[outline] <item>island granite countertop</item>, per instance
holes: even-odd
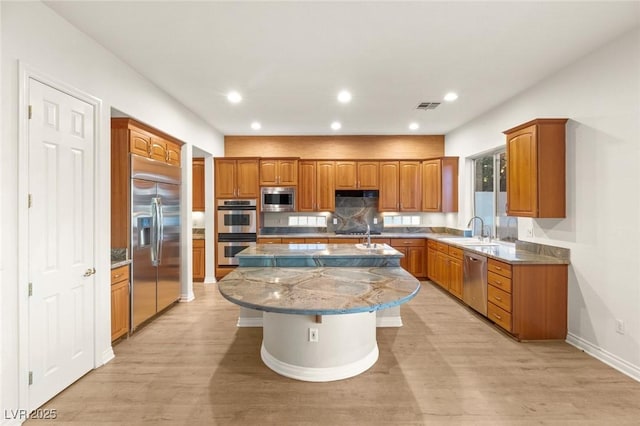
[[[269,267],[240,267],[231,272],[219,282],[218,287],[221,294],[231,302],[247,308],[276,313],[306,315],[334,315],[375,311],[401,305],[414,297],[420,289],[420,282],[401,267],[372,267],[368,268],[348,267],[305,267],[291,268]]]

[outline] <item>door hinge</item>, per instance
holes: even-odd
[[[32,194],[28,194],[28,208],[31,208],[32,206]]]
[[[29,282],[28,287],[28,296],[32,296],[33,294],[33,287],[32,282]]]
[[[32,119],[32,105],[28,105],[28,119]]]
[[[33,383],[33,372],[31,371],[29,371],[29,375],[28,379],[29,383],[27,384],[32,385]]]

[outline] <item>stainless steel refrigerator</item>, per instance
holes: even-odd
[[[132,256],[131,331],[142,323],[180,298],[180,196],[181,168],[131,154],[132,224],[131,240]]]

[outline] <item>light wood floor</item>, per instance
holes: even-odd
[[[380,359],[368,372],[351,379],[327,383],[306,383],[279,376],[263,365],[259,355],[261,328],[235,328],[238,308],[220,297],[216,285],[196,284],[196,301],[179,304],[128,339],[115,346],[116,358],[105,366],[91,372],[44,406],[58,411],[58,420],[41,422],[77,425],[97,424],[106,425],[162,424],[181,425],[345,425],[466,424],[503,425],[548,424],[601,425],[640,424],[640,384],[563,342],[519,343],[509,338],[427,282],[417,297],[402,308],[403,328],[377,329]]]

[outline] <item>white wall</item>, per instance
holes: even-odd
[[[569,117],[567,125],[567,219],[519,219],[519,239],[570,248],[571,264],[569,272],[568,340],[640,381],[640,230],[640,30],[635,30],[592,53],[489,112],[446,135],[445,155],[465,157],[505,145],[503,131],[535,118],[554,117]],[[462,224],[472,216],[470,177],[466,161],[461,158],[461,209],[458,218],[450,218]],[[626,330],[624,336],[615,332],[615,319],[624,319]],[[533,227],[534,238],[525,238],[528,227]]]
[[[102,154],[97,165],[98,205],[102,211],[97,217],[98,240],[97,264],[103,266],[96,277],[97,295],[108,302],[109,286],[110,229],[109,218],[109,146],[110,136],[109,123],[111,106],[188,143],[220,157],[223,153],[223,136],[198,117],[85,35],[77,30],[40,2],[0,2],[2,53],[1,81],[2,85],[1,118],[1,141],[2,153],[0,181],[2,185],[1,201],[2,208],[0,226],[2,262],[0,280],[3,284],[0,302],[1,369],[0,410],[24,408],[18,405],[18,380],[25,381],[26,365],[18,366],[18,260],[17,253],[19,245],[17,229],[18,175],[18,60],[39,72],[103,100],[98,151]],[[104,353],[110,352],[110,332],[109,305],[99,310],[98,329],[99,346]],[[187,147],[183,165],[190,166],[191,147]],[[190,179],[184,189],[190,192]],[[190,176],[190,172],[183,172],[183,178]]]

